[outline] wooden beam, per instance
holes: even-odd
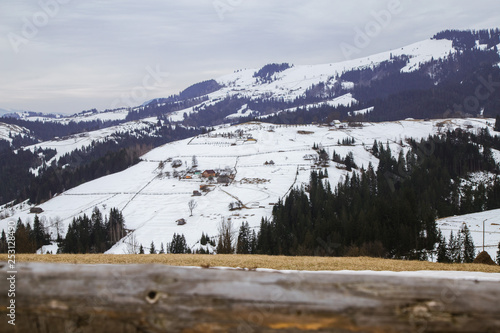
[[[159,265],[81,265],[36,263],[21,263],[17,265],[16,284],[16,329],[7,323],[8,281],[4,278],[0,280],[0,300],[1,308],[0,332],[83,332],[95,333],[106,332],[298,332],[304,331],[329,332],[500,332],[500,286],[498,282],[386,276],[376,275],[313,273],[290,273],[174,267]],[[1,269],[7,272],[7,264],[0,261]]]

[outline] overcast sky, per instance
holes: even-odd
[[[445,29],[490,28],[499,27],[500,0],[424,0],[420,1],[400,0],[371,0],[349,1],[321,0],[195,0],[181,1],[159,0],[0,0],[0,108],[6,108],[70,114],[93,108],[101,110],[132,104],[137,105],[147,100],[177,93],[193,83],[221,76],[242,68],[259,68],[270,62],[288,62],[297,65],[329,63],[345,60],[346,56],[359,57],[404,46],[431,37],[437,32]],[[355,38],[357,31],[370,30],[369,43],[361,44]],[[378,17],[383,23],[377,23],[374,13],[391,14]],[[347,54],[341,50],[352,45]]]

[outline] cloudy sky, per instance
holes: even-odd
[[[193,83],[221,76],[242,68],[259,68],[270,62],[288,62],[297,65],[328,63],[345,60],[346,56],[359,57],[407,45],[431,37],[437,32],[445,29],[490,28],[499,26],[500,1],[496,0],[421,0],[346,1],[328,0],[194,0],[182,1],[155,0],[0,0],[0,108],[17,109],[70,114],[93,108],[101,110],[128,105],[137,105],[147,100],[177,93]],[[355,38],[359,31],[368,31],[371,36],[362,46]],[[349,46],[349,53],[341,51]]]

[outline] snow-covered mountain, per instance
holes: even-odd
[[[151,151],[142,157],[140,163],[122,172],[103,177],[69,190],[40,205],[44,212],[40,215],[52,233],[56,233],[54,221],[60,220],[63,234],[73,218],[85,214],[90,215],[95,206],[104,212],[113,207],[120,209],[124,214],[126,226],[132,233],[110,249],[108,253],[125,253],[132,237],[146,248],[153,242],[158,246],[170,242],[174,233],[185,235],[189,246],[197,250],[202,233],[215,237],[221,218],[231,220],[236,228],[246,221],[253,228],[258,228],[262,217],[270,217],[274,204],[285,197],[291,188],[308,184],[311,170],[316,169],[317,151],[313,150],[313,145],[320,145],[330,154],[335,150],[341,157],[352,151],[357,165],[367,167],[370,162],[376,168],[379,160],[369,151],[374,141],[387,142],[396,157],[400,150],[407,151],[406,138],[423,138],[441,131],[444,127],[449,129],[460,128],[471,131],[486,127],[492,130],[493,119],[454,119],[445,121],[408,121],[380,123],[364,123],[362,127],[349,127],[346,123],[335,126],[303,125],[278,125],[256,122],[233,126],[223,126],[210,133],[164,145]],[[0,221],[0,229],[6,228],[9,220],[20,218],[26,222],[34,219],[27,205],[20,205],[5,210],[10,217]],[[334,188],[349,172],[341,165],[332,162],[328,168],[329,181]],[[493,246],[500,241],[496,215],[492,211],[487,229],[492,237],[487,238],[488,249],[494,250]],[[442,219],[439,223],[446,237],[450,228],[458,230],[461,224]],[[355,139],[355,145],[349,146],[340,144],[346,138]],[[212,170],[218,175],[212,178],[203,177],[203,172]],[[197,204],[191,217],[188,203],[193,199]],[[244,207],[240,210],[230,210],[229,206],[236,203]],[[61,142],[51,142],[43,146],[58,148]],[[186,219],[187,225],[176,225],[178,219]],[[500,163],[500,152],[493,151],[496,161]],[[481,244],[476,237],[476,228],[472,226],[477,247]],[[96,133],[89,133],[92,138]]]
[[[353,87],[355,83],[339,79],[339,76],[346,72],[374,68],[383,63],[398,57],[407,57],[406,65],[402,67],[401,72],[406,73],[416,71],[424,64],[432,60],[442,59],[458,51],[453,46],[453,42],[445,39],[441,40],[429,39],[408,46],[362,58],[335,63],[315,65],[292,66],[281,71],[270,71],[267,80],[260,80],[256,75],[259,69],[250,69],[238,70],[233,73],[214,79],[222,88],[206,95],[206,101],[197,105],[171,113],[168,117],[173,121],[182,121],[185,114],[189,115],[202,111],[208,106],[218,103],[228,97],[245,98],[252,100],[274,99],[291,102],[298,98],[303,98],[311,87],[322,84],[331,89],[339,85],[347,90]],[[342,100],[341,106],[359,103],[351,94],[347,92],[341,96],[335,96],[318,103],[307,105],[301,105],[301,107],[319,106],[324,104],[334,106],[339,105],[338,101]],[[241,110],[235,110],[234,114],[227,116],[228,119],[242,117]],[[148,105],[162,106],[166,104],[155,100]],[[249,116],[248,112],[242,116]]]
[[[472,94],[478,83],[473,81],[472,88],[465,86],[469,73],[459,63],[484,63],[483,56],[476,54],[471,58],[469,52],[489,53],[500,48],[498,33],[492,30],[479,32],[452,31],[439,33],[432,38],[406,46],[366,57],[333,63],[314,65],[269,64],[261,68],[242,69],[215,79],[194,84],[178,94],[167,98],[155,98],[135,107],[101,111],[93,109],[70,116],[17,113],[18,118],[29,120],[37,120],[67,124],[71,122],[86,122],[98,120],[105,122],[114,121],[109,126],[128,121],[159,116],[172,122],[182,122],[190,126],[211,126],[223,123],[235,123],[240,118],[252,116],[258,119],[267,119],[282,112],[292,112],[301,109],[309,110],[327,107],[333,112],[339,106],[351,108],[339,116],[343,118],[364,115],[369,117],[370,113],[377,112],[374,101],[396,95],[401,91],[422,90],[430,89],[449,79],[451,84],[459,85],[452,89],[463,90],[465,95],[451,102],[446,95],[444,100],[428,107],[426,113],[422,115],[414,110],[407,110],[400,115],[383,116],[376,119],[434,118],[455,111],[461,112],[465,109],[470,116],[475,116],[486,110],[486,115],[493,116],[490,111],[493,106],[482,100],[476,111],[466,108],[446,110]],[[420,102],[424,103],[433,97],[424,96]],[[374,90],[360,93],[359,87]],[[383,79],[391,81],[400,80],[390,86]],[[461,77],[456,77],[455,70],[462,70]],[[318,121],[323,121],[327,118],[324,114],[318,117]],[[487,58],[498,66],[500,60]],[[399,74],[411,76],[395,77]]]

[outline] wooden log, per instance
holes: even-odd
[[[65,332],[99,333],[108,332],[298,332],[306,331],[325,332],[500,332],[500,283],[489,281],[459,280],[376,275],[313,273],[300,272],[290,273],[174,267],[158,265],[85,265],[34,263],[18,264],[16,278],[16,329],[8,324],[7,310],[9,282],[5,279],[0,280],[0,299],[1,309],[0,332],[26,332],[30,333]],[[1,269],[9,271],[3,261]]]

